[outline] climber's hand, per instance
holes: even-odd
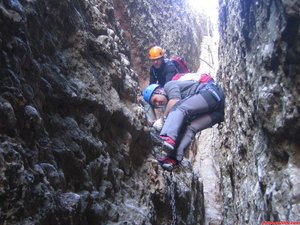
[[[158,131],[160,131],[162,129],[164,122],[163,118],[161,118],[157,120],[153,123],[152,127],[153,125],[153,129],[154,128]]]

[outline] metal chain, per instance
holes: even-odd
[[[170,188],[171,200],[172,216],[172,221],[171,225],[176,225],[177,221],[176,207],[175,192],[175,184],[174,186],[175,181],[173,179],[173,174],[174,173],[170,172]]]

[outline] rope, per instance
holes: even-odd
[[[206,61],[201,58],[200,59],[200,60],[207,64],[209,67],[213,69],[213,67]]]

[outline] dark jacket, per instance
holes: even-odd
[[[163,87],[164,86],[166,82],[170,81],[175,74],[179,73],[179,71],[176,66],[174,62],[168,59],[164,59],[164,61],[159,69],[157,69],[152,65],[150,69],[150,84],[154,84],[157,83],[161,86]]]

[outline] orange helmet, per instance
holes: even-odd
[[[149,51],[149,59],[156,59],[160,58],[164,56],[164,50],[159,46],[156,46],[152,47]]]

